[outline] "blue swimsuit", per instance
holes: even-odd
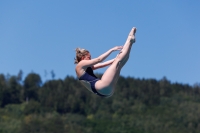
[[[96,94],[103,97],[107,97],[107,95],[99,94],[101,93],[97,92],[97,90],[95,88],[95,84],[99,79],[95,76],[91,67],[88,67],[85,72],[79,79],[80,80],[84,80],[89,82],[91,87],[92,91]]]

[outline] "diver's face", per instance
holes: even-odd
[[[83,58],[83,60],[90,60],[91,58],[91,57],[90,53],[87,53]]]

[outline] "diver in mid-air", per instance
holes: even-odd
[[[131,49],[132,44],[135,43],[135,37],[136,29],[137,28],[133,27],[130,32],[124,46],[116,46],[112,48],[103,54],[96,58],[92,59],[89,51],[85,49],[77,48],[76,49],[76,53],[75,64],[77,64],[75,70],[78,78],[85,87],[92,92],[93,92],[98,95],[103,97],[107,97],[112,96],[116,84],[120,74],[121,68],[125,65],[128,60]],[[104,67],[110,65],[104,73],[101,78],[101,79],[98,78],[94,75],[93,70]],[[113,59],[105,62],[101,62],[105,59],[114,51],[118,51],[116,50],[121,50],[118,55]]]

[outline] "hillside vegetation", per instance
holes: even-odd
[[[7,77],[1,73],[0,78],[0,133],[200,133],[200,86],[198,85],[190,86],[186,84],[172,83],[165,78],[160,80],[150,79],[138,79],[131,77],[120,77],[116,87],[115,92],[111,98],[102,98],[90,92],[82,86],[76,78],[69,76],[62,80],[49,80],[43,83],[42,83],[40,75],[33,73],[29,73],[22,82],[21,75]]]

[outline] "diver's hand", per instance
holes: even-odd
[[[124,47],[122,46],[116,46],[111,49],[113,51],[118,51],[122,49]]]

